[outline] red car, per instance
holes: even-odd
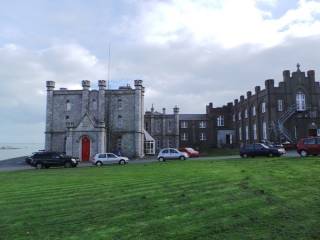
[[[297,152],[303,157],[310,155],[314,155],[315,156],[319,154],[320,154],[320,138],[318,137],[310,137],[306,138],[300,139],[297,145]]]
[[[184,152],[188,154],[190,158],[195,157],[199,157],[199,151],[197,151],[192,148],[187,147],[185,148],[180,148],[179,151]]]

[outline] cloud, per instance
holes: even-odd
[[[260,47],[271,47],[284,42],[287,37],[301,37],[320,34],[319,25],[320,21],[316,18],[320,11],[320,2],[300,0],[298,8],[289,10],[282,16],[276,19],[272,17],[272,12],[264,10],[258,7],[258,3],[266,3],[272,6],[276,6],[277,0],[244,0],[240,1],[236,0],[212,1],[176,0],[170,1],[151,1],[141,6],[140,14],[136,20],[132,22],[130,28],[139,29],[143,38],[147,43],[160,44],[168,44],[185,39],[189,39],[193,41],[197,44],[207,45],[216,44],[228,49],[247,44],[251,44]]]
[[[28,139],[30,135],[37,135],[38,140],[43,138],[45,114],[46,92],[45,84],[46,80],[53,80],[57,81],[57,88],[61,87],[80,88],[82,79],[88,79],[95,80],[100,79],[105,73],[104,65],[93,55],[89,51],[78,45],[66,45],[54,46],[40,50],[30,50],[14,44],[8,44],[0,48],[0,80],[2,78],[0,92],[0,109],[1,113],[0,120],[0,132],[4,132],[8,125],[23,126],[28,124],[31,128],[16,128],[15,136],[20,132],[22,139]],[[0,134],[0,142],[5,142],[8,136]],[[34,133],[34,128],[37,128],[38,132]],[[43,128],[41,129],[38,128],[41,124]]]

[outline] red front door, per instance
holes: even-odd
[[[90,158],[90,140],[87,136],[83,136],[85,137],[82,137],[82,146],[81,150],[82,148],[81,160],[84,161],[88,161]]]

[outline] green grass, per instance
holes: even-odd
[[[203,156],[217,157],[218,156],[225,156],[238,155],[239,157],[239,148],[212,148],[208,149],[205,149],[199,152]]]
[[[133,164],[126,166],[109,166],[101,168],[55,169],[0,173],[0,239],[71,239],[148,239],[152,240],[163,239],[269,239],[320,239],[320,160],[316,158],[301,159],[297,158],[288,159],[282,158],[256,158],[250,159],[207,161],[173,161],[164,163],[142,164]]]

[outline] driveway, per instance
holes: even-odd
[[[25,157],[17,157],[19,158],[14,158],[0,161],[0,172],[8,171],[29,170],[35,169],[32,167],[25,163]],[[205,160],[209,160],[236,159],[241,158],[237,155],[231,155],[229,156],[224,156],[208,157],[192,158],[188,159],[188,161]],[[130,161],[130,164],[139,164],[157,162],[157,160],[154,156],[154,158],[144,159],[137,159]],[[297,157],[299,156],[296,151],[288,151],[286,155],[283,157]],[[81,163],[77,166],[80,167],[89,167],[94,166],[90,163]]]

